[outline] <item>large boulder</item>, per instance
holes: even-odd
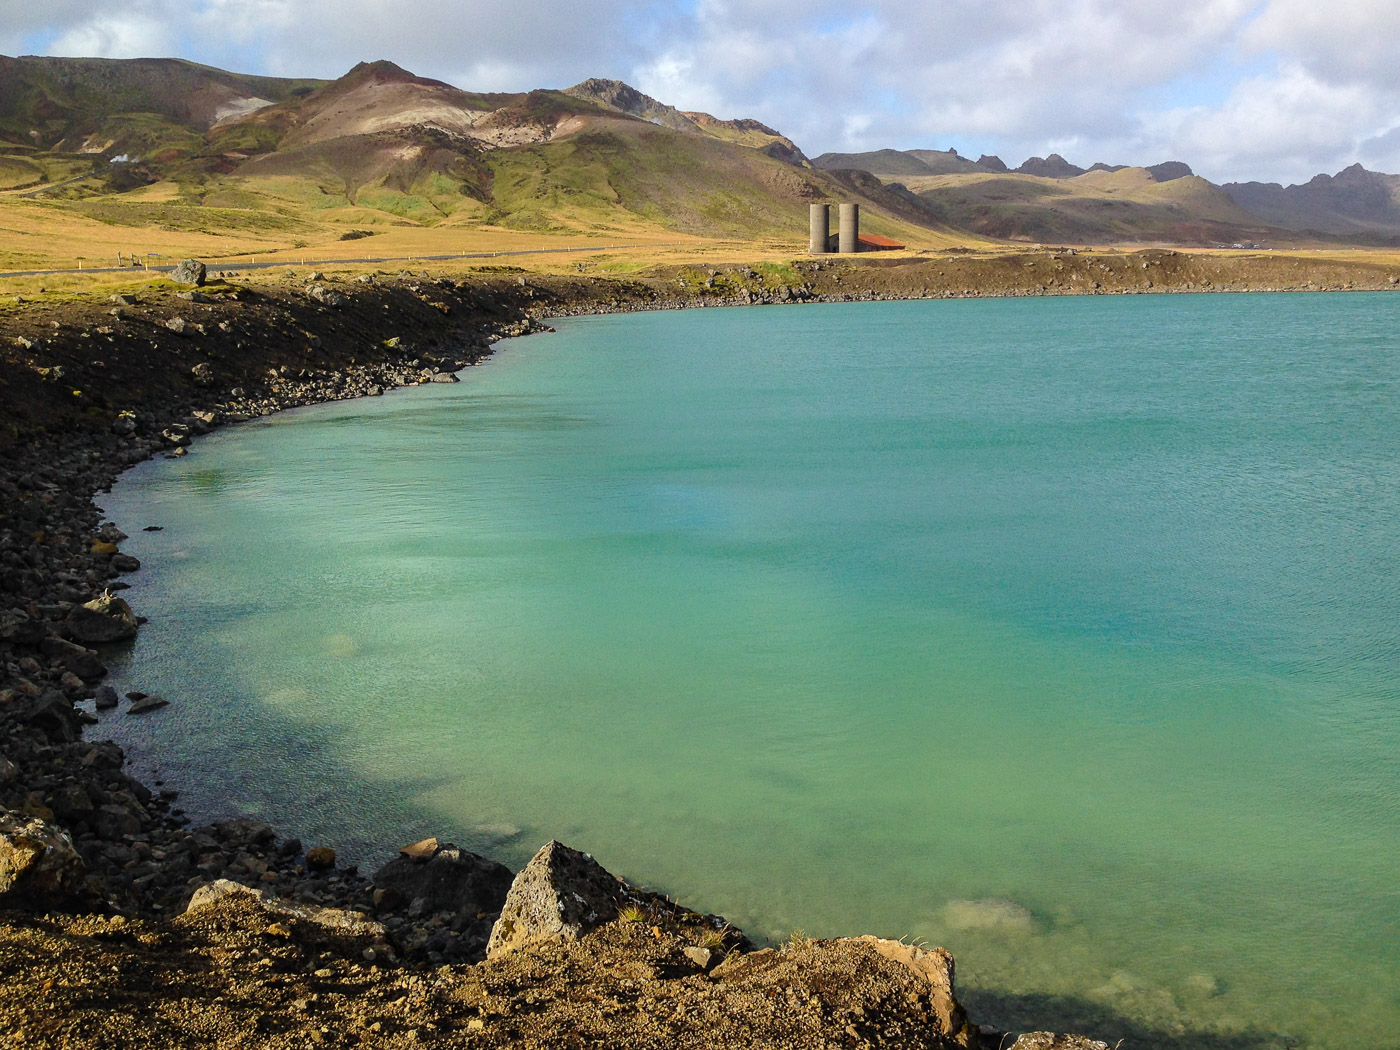
[[[1108,1044],[1079,1035],[1068,1035],[1045,1032],[1024,1033],[1011,1045],[1010,1050],[1109,1050]]]
[[[406,905],[419,914],[448,912],[468,916],[500,913],[512,883],[512,873],[504,865],[434,839],[404,847],[399,856],[378,870],[373,877],[377,899],[387,910]]]
[[[617,917],[619,903],[627,898],[627,885],[619,878],[609,873],[589,855],[552,841],[543,847],[517,875],[511,885],[499,918],[491,931],[486,958],[492,959],[529,946],[572,940]]]
[[[252,903],[269,918],[303,925],[312,929],[322,938],[343,942],[344,947],[370,942],[387,943],[387,930],[383,925],[357,912],[290,901],[227,879],[220,879],[195,890],[185,910],[186,915],[197,917],[208,909],[213,909],[234,900]]]
[[[23,717],[25,721],[41,732],[51,741],[72,742],[80,738],[83,721],[82,717],[63,693],[57,690],[49,689],[28,701]]]
[[[83,644],[106,644],[135,638],[138,628],[137,618],[126,601],[118,597],[104,595],[81,606],[74,607],[67,616],[65,624],[71,636]]]
[[[981,1032],[969,1022],[953,996],[953,965],[951,956],[941,949],[923,950],[899,942],[870,937],[823,940],[796,938],[782,948],[732,953],[709,973],[713,986],[724,990],[727,1002],[737,995],[748,1000],[820,1001],[822,1016],[852,1019],[850,1046],[870,1035],[857,1029],[896,1022],[894,1015],[901,1012],[915,1025],[903,1033],[907,1044],[949,1050],[979,1050]],[[901,1045],[897,1026],[886,1030],[893,1037],[888,1045]],[[819,1044],[824,1040],[810,1040],[793,1045]]]
[[[86,681],[96,681],[106,676],[107,668],[103,665],[95,652],[77,644],[55,637],[46,637],[41,644],[41,651],[47,656],[58,659],[64,668]]]
[[[171,274],[171,280],[177,283],[203,286],[207,279],[207,267],[203,263],[193,259],[186,259],[177,265]]]
[[[941,1034],[955,1041],[961,1040],[970,1045],[975,1045],[967,1015],[956,999],[954,984],[955,964],[953,955],[944,948],[924,949],[898,941],[866,935],[852,939],[855,943],[868,945],[885,958],[900,964],[919,976],[926,982],[929,1008]]]
[[[29,907],[39,909],[64,906],[84,895],[86,868],[67,832],[42,820],[11,811],[2,811],[0,815],[0,907]]]

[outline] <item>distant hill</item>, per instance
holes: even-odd
[[[912,190],[949,226],[988,236],[1031,241],[1137,242],[1147,240],[1191,244],[1292,241],[1342,238],[1352,242],[1387,244],[1400,240],[1400,176],[1371,172],[1356,164],[1335,176],[1319,175],[1305,185],[1285,187],[1257,182],[1217,186],[1195,176],[1188,164],[1175,160],[1139,167],[1098,162],[1085,169],[1056,154],[1029,158],[1012,171],[996,156],[983,155],[973,162],[953,151],[884,149],[862,153],[825,153],[811,161],[819,169],[863,171]],[[1111,185],[1100,177],[1129,173],[1128,179]]]
[[[554,232],[659,229],[737,238],[805,236],[808,203],[851,199],[863,203],[868,231],[900,240],[955,243],[922,198],[862,173],[815,171],[795,143],[760,121],[681,112],[619,81],[588,80],[565,91],[540,90],[509,94],[477,93],[417,75],[388,61],[361,63],[333,82],[247,77],[175,60],[124,61],[0,58],[0,192],[55,186],[48,199],[109,224],[160,224],[170,229],[327,230],[395,225],[485,225]]]
[[[1353,235],[1379,232],[1400,235],[1400,176],[1369,171],[1358,163],[1331,176],[1320,174],[1304,184],[1284,187],[1279,184],[1254,182],[1225,184],[1222,188],[1237,204],[1273,224],[1295,230],[1308,230],[1341,235]]]
[[[999,157],[984,154],[975,162],[959,155],[956,150],[943,151],[918,149],[905,151],[884,149],[863,153],[826,153],[812,160],[814,166],[829,170],[849,169],[866,171],[883,176],[920,176],[975,172],[1002,174],[1010,170]],[[1045,178],[1071,179],[1092,171],[1120,171],[1129,165],[1110,165],[1100,162],[1087,169],[1071,164],[1058,154],[1052,154],[1047,158],[1031,157],[1013,172]],[[1147,167],[1157,182],[1164,182],[1193,175],[1191,168],[1183,162],[1171,161]]]
[[[177,59],[122,60],[0,56],[0,142],[64,152],[117,153],[139,151],[167,136],[183,139],[185,131],[203,132],[216,125],[273,104],[311,93],[326,82],[317,80],[272,78],[237,74]]]
[[[882,176],[924,176],[973,171],[991,171],[1004,170],[960,157],[955,151],[921,150],[903,151],[887,149],[857,154],[827,153],[812,160],[812,166],[826,170],[859,170]]]
[[[801,238],[812,201],[859,201],[868,232],[925,245],[991,238],[1038,242],[1203,244],[1335,240],[1369,243],[1400,242],[1400,178],[1356,167],[1297,186],[1251,183],[1215,187],[1178,160],[1143,167],[1096,163],[1086,170],[1056,154],[1029,158],[1013,172],[995,155],[971,160],[950,149],[882,150],[807,158],[795,142],[764,123],[677,109],[618,80],[590,79],[563,90],[483,94],[417,75],[388,61],[360,63],[335,81],[248,76],[174,59],[108,60],[0,56],[0,195],[32,194],[106,224],[205,232],[237,229],[293,233],[300,238],[393,225],[463,225],[564,232],[660,229],[731,238]]]
[[[1219,188],[1194,175],[1160,181],[1148,168],[1110,168],[1106,165],[1065,179],[1016,172],[963,174],[907,179],[904,184],[933,207],[948,225],[992,237],[1044,243],[1137,243],[1146,242],[1194,244],[1265,240],[1281,232],[1239,206]]]

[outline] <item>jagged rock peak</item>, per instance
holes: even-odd
[[[446,87],[452,87],[444,82],[421,77],[386,59],[358,63],[347,72],[341,81],[375,80],[381,82],[403,82],[425,84]]]
[[[1069,178],[1084,174],[1086,170],[1070,163],[1057,153],[1053,153],[1047,158],[1031,157],[1015,170],[1019,173],[1050,178]]]
[[[673,107],[657,100],[622,81],[602,78],[591,78],[564,90],[564,94],[600,105],[606,108],[660,124],[677,130],[696,131],[696,125],[692,120]]]
[[[1193,176],[1194,172],[1188,164],[1178,161],[1168,161],[1148,166],[1144,169],[1149,172],[1157,182],[1166,182]]]

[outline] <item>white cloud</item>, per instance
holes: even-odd
[[[120,18],[95,18],[73,27],[54,40],[47,50],[49,54],[73,57],[130,58],[163,56],[170,54],[175,42],[167,24],[160,19],[134,14]]]
[[[1400,4],[1387,0],[1270,0],[1242,33],[1242,43],[1249,48],[1279,52],[1323,79],[1341,82],[1370,82],[1381,88],[1393,88],[1400,61]]]
[[[1242,81],[1221,106],[1212,110],[1197,108],[1169,111],[1156,118],[1158,138],[1175,143],[1201,167],[1223,179],[1249,179],[1257,171],[1271,171],[1279,180],[1302,181],[1324,168],[1335,170],[1358,159],[1358,127],[1375,127],[1385,114],[1377,111],[1377,99],[1357,85],[1324,82],[1302,66],[1292,62],[1275,73]]]

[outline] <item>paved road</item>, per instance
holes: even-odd
[[[228,261],[208,264],[210,270],[244,271],[296,266],[317,267],[352,264],[374,264],[479,259],[565,253],[593,253],[624,250],[678,247],[679,243],[665,244],[620,245],[537,249],[493,252],[336,259],[314,259],[303,264],[294,259],[282,259],[266,262]],[[104,267],[0,272],[0,278],[60,275],[83,273],[169,272],[175,269],[175,264],[152,266],[148,270],[138,267]]]

